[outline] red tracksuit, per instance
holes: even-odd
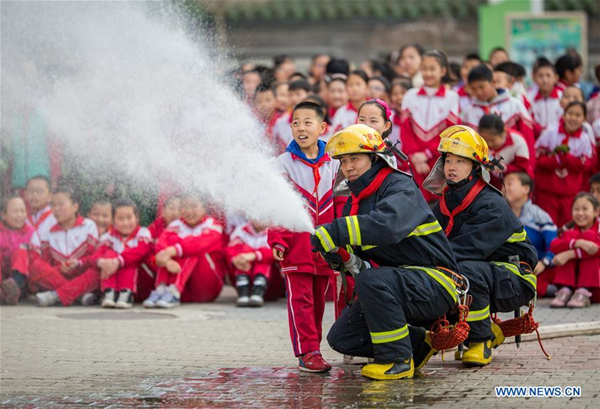
[[[567,135],[562,119],[559,124],[547,129],[536,142],[537,158],[535,173],[535,191],[536,203],[550,215],[557,226],[562,226],[571,220],[571,210],[573,198],[584,186],[587,176],[595,166],[595,156],[592,132],[589,125],[585,124],[581,129],[573,134]],[[570,153],[555,153],[553,152],[559,145],[568,145]]]
[[[416,153],[423,153],[427,156],[430,169],[432,168],[440,155],[437,150],[440,142],[439,134],[448,127],[459,124],[459,96],[455,91],[447,90],[442,86],[437,89],[423,87],[407,91],[402,103],[401,126],[402,150],[410,157]],[[428,202],[434,201],[439,198],[421,187],[421,191]],[[427,175],[415,173],[414,178],[420,187]]]
[[[182,302],[210,302],[215,300],[222,290],[225,271],[223,264],[223,227],[211,217],[206,216],[198,225],[190,226],[182,218],[172,222],[158,240],[155,247],[157,253],[167,247],[174,246],[177,250],[177,257],[173,259],[181,265],[181,272],[177,274],[171,274],[164,268],[159,268],[157,273],[156,284],[174,285],[180,293]]]
[[[322,337],[322,322],[325,306],[325,298],[334,272],[318,253],[313,253],[309,233],[296,233],[280,229],[269,229],[268,234],[269,245],[284,252],[284,259],[281,263],[281,271],[285,275],[288,300],[288,314],[290,334],[295,357],[314,351],[320,351],[320,344]],[[299,149],[292,149],[293,142],[285,153],[278,158],[277,162],[283,172],[290,180],[296,189],[305,198],[315,226],[332,222],[334,218],[334,208],[333,191],[334,183],[339,167],[338,161],[333,162],[325,153],[314,164],[304,160]],[[325,143],[320,141],[323,151]]]
[[[274,261],[272,251],[268,244],[268,236],[266,230],[257,232],[249,221],[248,223],[238,226],[233,232],[230,237],[230,241],[226,250],[227,262],[232,266],[232,259],[240,254],[247,253],[255,253],[258,258],[252,263],[251,271],[245,272],[237,270],[233,267],[235,276],[242,274],[250,277],[251,283],[255,276],[259,274],[263,275],[269,280],[271,276],[271,272]]]
[[[4,279],[10,278],[12,270],[15,270],[24,275],[28,275],[29,264],[27,248],[34,230],[32,227],[26,224],[20,229],[13,229],[0,222],[0,283]]]
[[[600,289],[600,252],[589,256],[586,252],[579,248],[574,248],[575,241],[581,239],[591,241],[600,246],[600,223],[597,221],[590,229],[583,231],[577,226],[570,230],[565,231],[561,237],[553,240],[550,246],[550,250],[555,254],[574,249],[577,255],[576,259],[571,260],[562,266],[554,267],[554,283],[560,286],[568,286],[572,288],[586,288],[591,291]]]
[[[529,150],[530,158],[535,158],[534,137],[534,130],[533,119],[524,105],[521,101],[511,96],[507,90],[503,89],[497,89],[498,95],[490,101],[486,102],[474,99],[472,106],[465,111],[461,112],[462,120],[463,124],[477,130],[480,119],[486,114],[495,114],[501,117],[505,124],[505,127],[518,131],[526,140]]]
[[[55,290],[63,305],[71,305],[80,295],[97,290],[100,284],[99,275],[96,268],[91,268],[94,262],[93,256],[98,242],[97,226],[93,221],[78,215],[74,226],[67,230],[63,230],[59,224],[51,228],[47,236],[41,236],[34,232],[31,240],[29,285],[33,293],[45,290]],[[78,260],[79,266],[64,275],[61,271],[61,265],[71,259]]]
[[[100,258],[118,258],[120,266],[116,273],[101,282],[101,290],[109,289],[113,289],[117,291],[126,290],[137,292],[137,281],[138,273],[143,262],[153,251],[152,238],[150,232],[147,228],[138,226],[134,232],[127,237],[122,237],[116,230],[112,229],[101,237],[101,246],[97,251],[94,257],[96,260]]]

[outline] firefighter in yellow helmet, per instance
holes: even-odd
[[[532,274],[531,266],[536,266],[537,256],[535,249],[526,237],[526,232],[521,222],[513,213],[499,191],[489,184],[489,171],[500,165],[498,160],[489,157],[488,147],[484,139],[474,130],[465,126],[451,126],[441,133],[438,151],[442,154],[424,183],[425,189],[442,196],[433,211],[449,239],[461,273],[468,278],[473,299],[467,321],[470,326],[467,349],[462,358],[463,365],[472,366],[484,366],[492,361],[492,349],[504,341],[504,337],[497,325],[491,323],[490,313],[514,311],[532,300],[536,293],[536,276]]]
[[[453,270],[457,268],[449,243],[440,226],[410,175],[397,170],[390,161],[391,154],[378,133],[365,125],[353,125],[332,136],[325,149],[333,159],[340,159],[343,175],[348,181],[351,195],[343,210],[344,216],[318,228],[311,240],[314,246],[331,264],[340,263],[330,253],[340,247],[352,250],[353,255],[343,266],[356,275],[356,292],[359,300],[344,310],[328,333],[328,341],[333,349],[343,354],[374,358],[375,363],[363,366],[362,375],[373,379],[392,379],[411,378],[415,370],[423,366],[435,351],[431,348],[429,334],[422,328],[409,326],[410,323],[434,320],[452,310],[458,300],[456,286],[443,269]]]

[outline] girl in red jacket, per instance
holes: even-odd
[[[103,308],[131,308],[133,304],[133,295],[136,291],[138,271],[144,259],[149,256],[152,251],[152,238],[148,229],[139,225],[138,208],[132,200],[122,199],[114,203],[113,213],[114,225],[101,239],[101,246],[96,255],[97,259],[96,264],[100,271],[101,281],[101,289],[105,295],[101,304]]]
[[[392,82],[390,99],[391,99],[392,114],[390,118],[393,125],[392,130],[388,138],[392,143],[401,142],[401,115],[403,100],[408,90],[412,89],[412,84],[409,78],[402,77],[398,78],[395,78]]]
[[[9,305],[16,305],[26,284],[26,276],[28,269],[28,263],[27,246],[34,231],[34,228],[26,224],[27,213],[25,203],[23,199],[16,195],[8,197],[2,201],[2,221],[0,224],[0,304]]]
[[[578,192],[584,189],[584,183],[595,166],[595,150],[593,132],[585,121],[586,115],[586,107],[584,103],[579,101],[573,101],[567,107],[559,124],[547,128],[536,142],[535,146],[537,155],[535,172],[536,190],[536,203],[550,215],[557,226],[562,226],[571,220],[571,207],[573,199]]]
[[[73,192],[65,188],[61,188],[54,192],[51,205],[52,211],[57,221],[47,234],[34,233],[31,240],[30,263],[30,289],[36,293],[36,300],[39,306],[44,307],[55,305],[59,303],[65,306],[72,304],[76,299],[83,295],[81,300],[83,305],[90,305],[96,303],[96,298],[93,294],[99,287],[99,276],[96,269],[92,268],[93,262],[92,256],[96,249],[98,238],[97,226],[92,220],[82,217],[78,214],[79,204]]]
[[[230,241],[226,251],[227,261],[234,267],[235,283],[238,294],[237,306],[242,307],[262,307],[264,303],[264,298],[273,269],[274,258],[268,243],[267,227],[256,222],[248,222],[237,227],[230,236]]]
[[[404,97],[402,104],[401,125],[402,149],[408,155],[413,166],[415,180],[420,187],[440,155],[437,150],[440,141],[439,136],[440,132],[450,126],[459,124],[459,97],[457,93],[445,88],[444,81],[448,75],[448,65],[446,56],[437,49],[424,53],[421,68],[424,83],[423,87],[410,89]],[[436,196],[421,188],[425,199],[429,202],[437,200]]]
[[[575,227],[567,231],[559,238],[552,241],[550,249],[555,255],[553,261],[555,267],[554,283],[561,288],[552,302],[550,307],[559,308],[563,307],[576,308],[589,307],[591,303],[592,291],[597,292],[600,288],[600,225],[598,219],[600,203],[594,196],[586,192],[578,193],[573,204],[572,214]]]
[[[181,199],[181,218],[172,222],[158,240],[155,246],[157,253],[155,258],[156,264],[159,268],[156,280],[157,287],[143,304],[147,308],[171,308],[177,306],[182,302],[210,302],[215,300],[220,293],[223,285],[225,269],[223,265],[223,227],[213,218],[207,215],[204,204],[198,196],[188,195]]]

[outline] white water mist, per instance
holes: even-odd
[[[219,75],[221,68],[213,50],[203,41],[189,38],[184,22],[173,13],[151,12],[152,4],[113,2],[1,2],[2,86],[2,126],[7,125],[11,113],[34,108],[46,119],[49,132],[57,136],[71,156],[88,169],[108,175],[121,175],[149,190],[166,180],[206,195],[227,211],[245,213],[248,217],[300,231],[311,231],[311,223],[302,201],[276,169],[261,128],[246,105],[235,96]]]

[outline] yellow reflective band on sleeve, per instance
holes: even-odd
[[[349,241],[350,245],[355,245],[359,246],[362,245],[361,234],[357,216],[350,216],[346,218],[347,226],[349,234]]]
[[[483,320],[490,317],[490,306],[488,305],[487,307],[481,310],[470,310],[467,317],[467,322],[471,322]]]
[[[443,287],[451,296],[456,303],[458,300],[458,293],[456,289],[456,286],[452,280],[443,273],[438,270],[424,267],[414,266],[402,266],[405,268],[420,270],[427,273],[431,277]]]
[[[404,338],[408,336],[409,332],[408,325],[404,325],[404,326],[398,329],[392,331],[382,332],[370,332],[373,344],[387,343],[399,340]]]
[[[321,242],[325,251],[329,252],[335,248],[336,247],[331,237],[328,232],[325,228],[318,228],[315,233]]]
[[[511,263],[501,262],[493,262],[491,263],[505,268],[526,281],[532,286],[534,290],[537,290],[537,277],[532,274],[522,274],[519,268],[515,265]]]
[[[361,246],[361,250],[364,251],[365,251],[378,247],[374,245],[367,245],[365,246]]]
[[[524,229],[520,232],[518,232],[511,235],[506,241],[507,242],[512,243],[519,242],[523,242],[526,240],[527,234],[525,229]]]
[[[420,225],[408,235],[408,237],[415,236],[423,236],[435,233],[443,230],[442,229],[442,228],[438,221],[433,222]]]

